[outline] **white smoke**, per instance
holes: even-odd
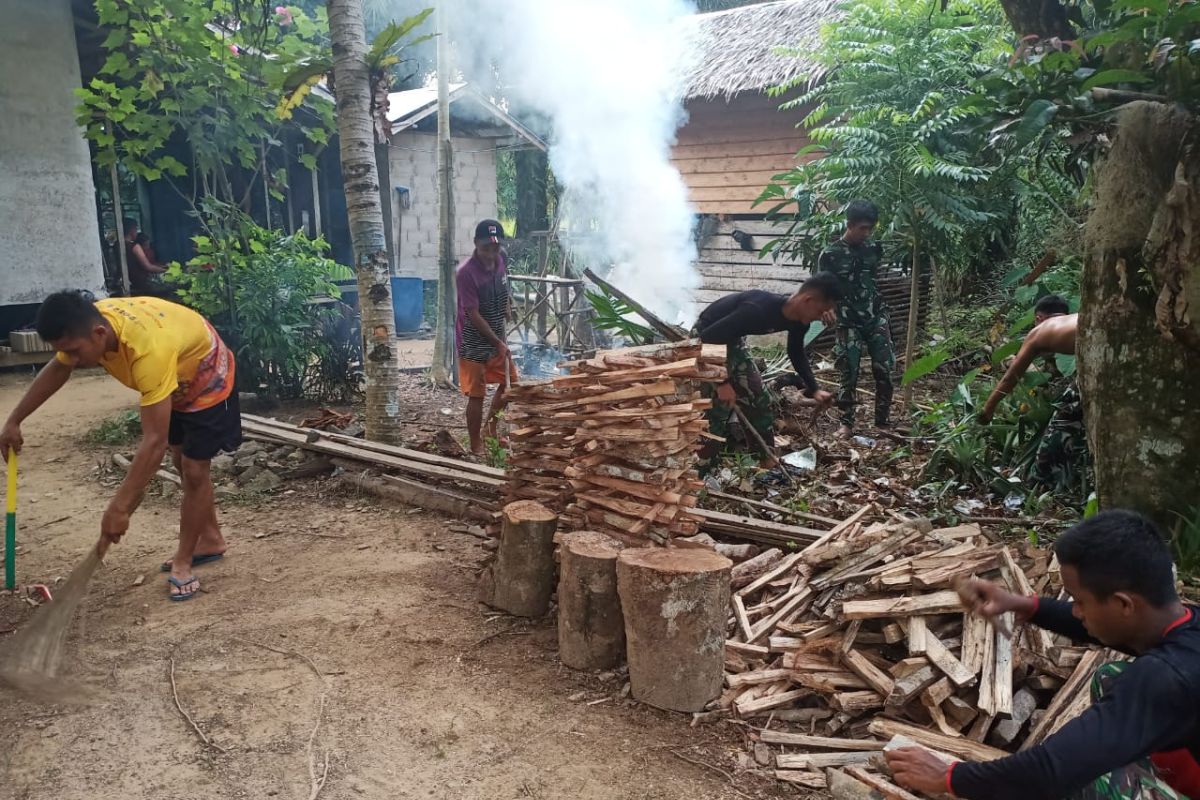
[[[596,231],[575,247],[575,256],[656,313],[677,322],[690,321],[692,294],[700,282],[694,268],[693,219],[685,184],[668,159],[675,131],[684,118],[677,89],[683,73],[686,44],[677,19],[695,10],[686,0],[455,0],[446,10],[457,65],[467,79],[486,83],[486,76],[499,72],[503,95],[513,113],[534,112],[551,124],[550,166],[566,191],[565,218],[571,233]]]

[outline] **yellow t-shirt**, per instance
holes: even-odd
[[[173,410],[183,412],[200,411],[220,403],[228,397],[234,386],[235,368],[232,354],[205,318],[187,307],[154,297],[105,298],[95,303],[97,309],[113,328],[118,342],[118,349],[105,355],[100,365],[121,383],[141,393],[141,406],[149,406],[171,397]],[[60,352],[55,357],[67,366],[72,363],[69,357]]]

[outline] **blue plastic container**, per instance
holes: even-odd
[[[390,280],[396,332],[409,332],[418,330],[422,324],[424,309],[424,298],[423,279],[414,277],[392,277]],[[342,300],[356,309],[359,309],[357,284],[349,281],[338,281]]]
[[[397,332],[409,332],[418,330],[423,320],[424,302],[423,279],[415,277],[391,277],[391,292]]]

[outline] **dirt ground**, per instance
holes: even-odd
[[[720,772],[734,773],[741,737],[733,726],[690,728],[688,717],[660,712],[620,698],[623,678],[575,673],[557,663],[553,621],[527,623],[489,612],[474,601],[474,572],[484,554],[473,537],[450,531],[444,519],[328,489],[318,480],[257,503],[226,502],[220,510],[231,549],[223,561],[197,569],[206,591],[192,602],[170,603],[158,564],[171,553],[177,523],[175,499],[152,496],[134,517],[131,531],[97,574],[69,642],[70,673],[102,686],[97,702],[87,707],[52,707],[0,690],[0,799],[111,800],[134,798],[311,798],[310,766],[328,758],[328,777],[320,798],[636,798],[644,800],[790,796],[794,793],[767,779],[741,774],[733,786]],[[79,376],[25,425],[26,447],[21,459],[18,574],[21,585],[64,577],[98,536],[98,522],[109,493],[97,480],[97,465],[109,452],[82,444],[94,423],[134,403],[134,395],[101,374]],[[20,596],[0,595],[0,648],[35,612]],[[31,377],[27,374],[0,375],[0,416],[6,415]],[[215,746],[205,746],[174,704],[170,675],[172,661],[179,703]]]

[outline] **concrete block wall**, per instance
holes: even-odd
[[[69,288],[99,291],[103,284],[102,257],[89,149],[75,120],[76,90],[81,83],[70,0],[0,0],[0,119],[0,306],[40,303],[49,292]]]
[[[394,135],[389,152],[392,184],[410,187],[411,207],[405,211],[395,207],[393,224],[398,250],[397,270],[399,275],[420,277],[427,280],[437,280],[438,221],[436,137],[430,134],[407,131]],[[466,258],[472,252],[474,227],[479,220],[497,216],[497,192],[495,140],[482,138],[454,137],[455,254],[458,260]]]

